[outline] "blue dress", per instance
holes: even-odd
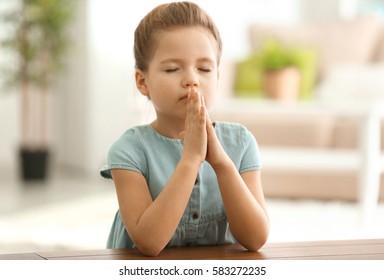
[[[180,159],[183,148],[183,142],[178,139],[170,139],[159,134],[149,125],[141,125],[127,130],[109,149],[106,166],[101,169],[101,175],[106,178],[111,178],[110,169],[124,169],[138,172],[144,176],[148,184],[149,190],[154,200],[162,190],[173,173]],[[218,184],[215,173],[208,162],[203,162],[200,167],[192,193],[183,215],[173,236],[167,246],[209,245],[233,243],[237,242],[231,233],[224,209]],[[240,173],[260,169],[261,165],[258,146],[254,137],[244,126],[238,124],[225,122],[215,122],[215,130],[218,138],[224,149],[233,162]],[[117,211],[107,243],[107,248],[132,248],[134,245],[125,228],[119,211]]]

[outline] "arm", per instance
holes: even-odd
[[[193,94],[189,99],[185,126],[184,141],[184,149],[180,160],[174,172],[164,188],[155,200],[152,200],[146,180],[142,175],[134,171],[120,170],[112,170],[112,175],[116,188],[120,211],[126,229],[137,248],[145,254],[154,256],[159,254],[168,243],[172,237],[180,221],[192,191],[200,165],[204,161],[206,153],[207,142],[206,127],[206,113],[204,108],[201,108],[201,102],[197,94]]]
[[[144,177],[140,174],[133,171],[119,170],[113,170],[112,175],[116,188],[119,205],[120,210],[124,224],[132,240],[140,251],[145,254],[154,256],[158,255],[167,244],[172,237],[182,216],[189,199],[199,168],[199,164],[193,163],[186,159],[181,159],[174,173],[163,190],[153,202],[147,183]]]
[[[207,160],[211,165],[216,173],[226,213],[231,230],[235,237],[243,246],[252,251],[256,251],[264,245],[268,237],[269,231],[269,222],[267,214],[260,176],[260,171],[251,171],[240,174],[231,160],[223,149],[217,137],[209,117],[207,121],[208,145]]]
[[[261,187],[260,176],[260,171],[252,171],[239,174],[236,168],[232,164],[227,165],[215,169],[218,179],[221,193],[229,224],[232,232],[237,240],[246,248],[252,251],[256,251],[262,247],[267,240],[269,232],[269,222],[266,210],[264,198]]]

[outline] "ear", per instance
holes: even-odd
[[[146,84],[146,77],[144,72],[140,70],[136,69],[135,72],[135,76],[136,86],[142,95],[146,96],[149,98],[150,98],[149,93],[149,91]]]

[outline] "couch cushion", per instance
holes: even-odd
[[[384,63],[372,63],[367,65],[348,64],[337,66],[330,68],[318,85],[316,92],[317,99],[327,102],[339,102],[343,103],[348,102],[375,102],[384,100]]]
[[[224,120],[236,122],[245,125],[257,140],[260,146],[306,147],[319,148],[331,147],[333,143],[334,121],[335,117],[331,114],[313,113],[304,114],[286,113],[277,114],[273,113],[262,113],[257,111],[256,107],[254,113],[244,108],[237,111],[223,110],[218,109],[211,111],[211,118],[214,120]]]
[[[376,50],[377,41],[380,33],[381,23],[377,17],[373,16],[365,16],[348,21],[339,21],[318,23],[306,24],[294,26],[278,26],[254,24],[250,26],[250,40],[252,49],[260,49],[265,39],[274,39],[279,41],[284,44],[291,46],[298,46],[311,47],[316,49],[318,53],[318,71],[319,79],[331,66],[347,63],[366,63],[372,59]]]

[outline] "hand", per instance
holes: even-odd
[[[207,152],[207,141],[206,118],[207,115],[205,106],[203,103],[201,95],[197,91],[193,91],[189,93],[188,98],[187,110],[185,124],[185,130],[180,135],[181,139],[183,139],[184,144],[183,155],[187,156],[191,160],[197,160],[200,164],[205,160]]]
[[[206,118],[207,142],[207,152],[206,159],[214,169],[222,164],[227,160],[228,160],[228,157],[217,137],[214,126],[208,114],[207,112],[207,114]],[[203,100],[203,106],[206,108],[205,106],[204,99]]]

